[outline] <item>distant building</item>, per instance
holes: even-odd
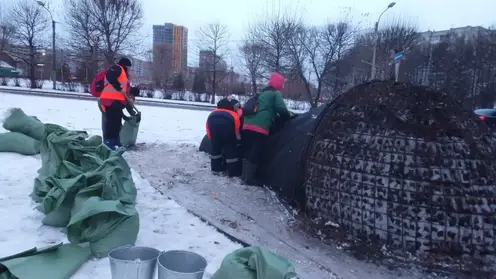
[[[468,26],[464,27],[453,28],[446,30],[434,31],[430,31],[420,32],[420,36],[423,41],[433,44],[436,44],[441,42],[449,38],[447,37],[453,34],[457,36],[465,36],[469,40],[474,39],[482,33],[490,30],[480,26]]]
[[[130,58],[132,66],[132,70],[135,74],[137,76],[143,76],[143,63],[146,62],[140,59],[134,58]]]
[[[172,68],[172,73],[176,73],[185,72],[187,69],[187,55],[188,47],[187,49],[188,37],[188,30],[186,27],[177,25],[170,23],[166,23],[162,25],[153,25],[153,38],[154,56],[153,60],[156,61],[157,58],[155,49],[163,46],[167,46],[167,48],[160,48],[163,49],[168,49],[171,55],[165,55],[171,60],[170,64]]]
[[[214,52],[210,50],[200,50],[199,55],[199,68],[205,71],[206,71],[210,72],[214,70],[214,65],[216,71],[227,71],[227,65],[226,61],[221,58],[218,55],[215,59]]]

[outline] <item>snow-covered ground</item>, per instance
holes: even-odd
[[[218,267],[225,255],[241,246],[233,242],[189,213],[175,202],[162,195],[137,173],[132,172],[138,191],[138,203],[137,208],[140,214],[141,224],[137,245],[154,247],[161,250],[182,249],[197,252],[206,258],[209,264],[204,278],[209,278]],[[0,227],[0,257],[16,253],[36,246],[40,247],[62,241],[67,242],[65,235],[58,229],[41,225],[42,214],[34,209],[35,204],[28,195],[32,189],[34,179],[40,166],[39,156],[23,156],[16,154],[0,153],[0,184],[4,189],[0,193],[1,206],[0,214],[4,219],[4,224],[10,225]],[[83,129],[92,134],[99,134],[100,114],[95,104],[86,101],[20,96],[8,94],[0,94],[0,114],[4,114],[11,107],[21,107],[28,115],[36,115],[41,121],[60,124],[73,129]],[[143,109],[143,121],[139,138],[147,143],[166,142],[173,144],[198,142],[203,135],[204,120],[208,112],[188,111],[191,119],[182,119],[177,109],[166,109],[147,107]],[[87,262],[73,278],[110,278],[108,259]]]
[[[302,279],[328,279],[335,278],[358,279],[420,279],[422,275],[402,270],[392,271],[356,259],[342,252],[339,247],[324,246],[316,239],[303,235],[298,227],[292,226],[292,212],[280,204],[272,192],[262,188],[253,188],[241,185],[239,179],[214,176],[209,172],[208,155],[197,152],[197,147],[205,134],[204,122],[210,112],[156,107],[140,107],[143,117],[138,138],[140,149],[125,154],[130,166],[140,173],[133,172],[138,191],[138,210],[143,221],[137,245],[152,246],[162,250],[179,248],[195,251],[206,257],[209,262],[206,279],[217,268],[222,258],[229,252],[239,247],[188,213],[179,204],[200,214],[214,224],[252,244],[264,246],[292,260]],[[31,190],[32,181],[40,164],[39,158],[0,153],[0,165],[5,167],[0,168],[0,184],[10,190],[0,193],[0,198],[4,203],[0,210],[13,226],[0,228],[0,256],[14,253],[25,248],[66,239],[58,229],[41,226],[41,214],[34,210],[34,204],[28,196]],[[37,116],[41,121],[59,124],[72,129],[85,130],[92,134],[100,134],[101,116],[95,102],[79,100],[0,94],[0,117],[9,107],[21,107],[27,114]],[[108,259],[88,262],[74,278],[109,278]],[[174,198],[176,202],[160,195],[155,188],[166,195]]]

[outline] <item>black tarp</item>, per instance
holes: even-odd
[[[276,123],[272,129],[267,150],[266,164],[260,167],[262,170],[260,179],[267,185],[279,194],[290,203],[300,206],[305,206],[305,191],[303,186],[304,176],[304,164],[306,159],[310,141],[313,136],[313,132],[320,120],[327,105],[322,105],[307,112],[294,117],[286,123]],[[210,142],[206,135],[201,142],[199,150],[208,153],[211,151]]]

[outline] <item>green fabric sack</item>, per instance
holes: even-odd
[[[3,124],[3,128],[9,131],[13,132],[17,132],[28,136],[37,140],[41,140],[44,134],[45,125],[41,122],[35,117],[26,115],[20,108],[14,108],[10,110],[8,115],[5,119]]]
[[[134,146],[136,143],[139,130],[139,127],[141,119],[141,114],[139,111],[136,115],[129,117],[129,119],[125,121],[121,130],[120,135],[120,140],[122,145],[126,147]]]
[[[108,252],[117,247],[136,243],[139,227],[139,216],[135,207],[137,191],[133,181],[130,167],[122,156],[124,149],[113,152],[103,145],[101,136],[88,137],[86,131],[71,131],[55,124],[43,124],[33,117],[27,116],[19,109],[13,109],[3,124],[5,128],[19,133],[6,133],[8,138],[21,135],[34,141],[39,138],[38,147],[41,159],[41,166],[35,179],[33,190],[30,195],[38,204],[37,209],[45,214],[43,224],[58,227],[64,227],[70,242],[74,244],[89,243],[88,251],[98,258],[107,256]],[[0,137],[0,147],[6,147],[1,145],[1,134]],[[17,141],[7,140],[11,143]]]
[[[0,279],[69,279],[89,259],[91,252],[88,247],[81,247],[77,245],[67,244],[58,244],[39,249],[35,248],[1,259],[0,260]]]
[[[210,279],[230,279],[234,278],[239,279],[296,279],[298,278],[294,268],[288,260],[278,255],[259,247],[251,246],[233,251],[224,258],[220,267]]]
[[[102,145],[102,139],[98,136],[88,138],[87,132],[75,131],[70,131],[60,126],[52,124],[46,124],[45,135],[41,142],[40,152],[42,164],[31,195],[34,200],[40,202],[38,209],[45,214],[43,224],[58,227],[66,227],[67,236],[71,243],[89,243],[94,256],[99,258],[107,256],[108,252],[117,247],[135,243],[139,229],[139,216],[135,208],[137,191],[132,176],[130,167],[122,156],[123,150],[114,152]]]
[[[40,153],[40,141],[32,138],[23,134],[15,132],[8,132],[4,133],[0,133],[0,152],[11,152],[20,154],[25,155],[34,155]]]

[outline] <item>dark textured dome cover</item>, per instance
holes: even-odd
[[[433,251],[463,254],[494,254],[496,247],[496,155],[494,141],[487,126],[448,94],[409,84],[377,81],[356,86],[334,100],[316,131],[314,140],[310,148],[305,177],[305,187],[307,198],[307,206],[311,213],[325,220],[338,223],[348,234],[370,240],[378,240],[394,248],[406,249],[410,251]]]

